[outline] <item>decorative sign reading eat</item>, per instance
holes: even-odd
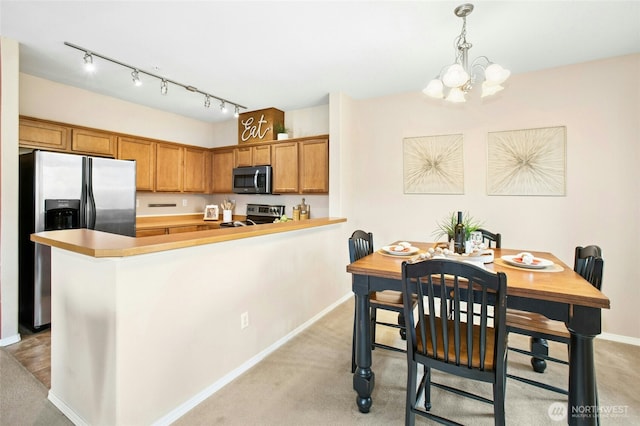
[[[284,124],[284,112],[274,108],[259,110],[240,114],[238,120],[238,144],[246,143],[268,141],[272,141],[276,139],[276,133],[274,129],[277,124]]]

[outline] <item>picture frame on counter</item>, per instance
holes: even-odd
[[[205,207],[204,216],[204,220],[218,220],[219,210],[219,209],[218,205],[206,205]]]

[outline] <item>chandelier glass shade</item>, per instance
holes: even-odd
[[[466,96],[477,82],[482,81],[482,97],[493,95],[503,89],[502,83],[508,79],[510,72],[498,64],[492,62],[485,56],[478,57],[469,65],[468,60],[468,52],[473,45],[466,40],[466,18],[473,10],[474,6],[470,4],[464,4],[454,9],[454,14],[464,20],[461,32],[455,40],[456,59],[454,64],[443,67],[437,78],[431,80],[423,90],[424,94],[434,98],[443,99],[450,102],[459,103],[466,101]]]

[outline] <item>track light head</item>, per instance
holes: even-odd
[[[205,108],[210,108],[211,103],[209,95],[205,95],[205,99],[204,104]]]
[[[142,84],[142,83],[139,77],[139,73],[137,69],[134,69],[131,74],[132,75],[132,79],[134,83],[135,86],[141,86]]]
[[[84,67],[87,72],[91,72],[95,71],[95,66],[93,63],[93,57],[91,53],[87,52],[85,52],[84,59]]]
[[[234,112],[234,117],[237,118],[239,117],[239,108],[236,104]]]
[[[168,84],[167,80],[163,79],[162,78],[161,85],[161,93],[162,95],[166,95],[168,91]]]
[[[220,107],[220,111],[224,114],[226,114],[227,110],[225,101],[221,101]]]

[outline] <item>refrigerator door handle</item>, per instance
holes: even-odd
[[[93,163],[91,158],[87,158],[87,162],[88,166],[86,172],[86,190],[87,194],[86,199],[86,229],[95,229],[96,219],[96,209],[95,200],[93,192]]]

